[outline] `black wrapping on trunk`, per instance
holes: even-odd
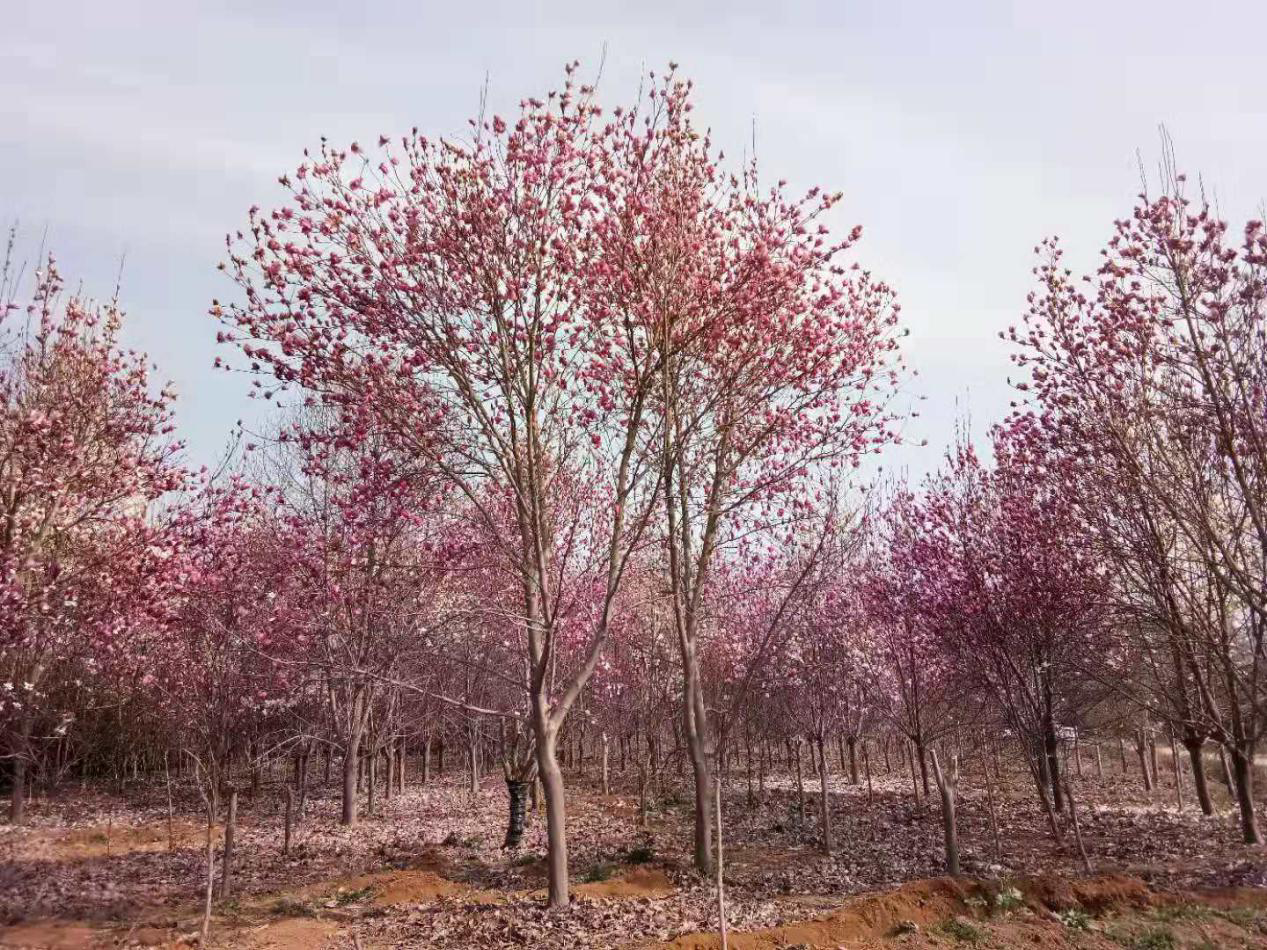
[[[530,782],[507,780],[507,786],[509,798],[508,826],[503,847],[508,848],[518,847],[523,835],[527,802],[532,783]]]

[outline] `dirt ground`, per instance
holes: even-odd
[[[1002,847],[996,851],[985,798],[966,772],[960,814],[964,877],[950,880],[941,875],[941,816],[928,800],[915,801],[908,773],[876,771],[869,786],[830,779],[834,853],[820,853],[816,812],[817,779],[808,782],[804,814],[791,777],[779,776],[749,796],[745,775],[730,775],[725,807],[727,905],[732,947],[1121,947],[1156,950],[1173,947],[1267,947],[1267,849],[1241,845],[1227,795],[1218,787],[1219,814],[1205,819],[1190,802],[1180,811],[1172,788],[1145,794],[1129,771],[1083,776],[1079,818],[1095,872],[1087,877],[1070,842],[1054,844],[1022,775],[1006,776],[995,815]],[[572,775],[568,815],[574,904],[562,912],[545,908],[544,822],[532,817],[521,849],[502,851],[505,791],[491,778],[472,797],[462,776],[448,775],[390,798],[353,829],[338,826],[335,789],[318,788],[296,830],[290,854],[281,854],[280,779],[241,801],[232,897],[216,901],[211,946],[257,948],[485,947],[716,948],[716,891],[688,867],[690,799],[676,775],[663,775],[648,823],[640,826],[634,789],[616,782],[615,795],[598,795],[593,776]],[[198,821],[193,794],[182,797],[169,824],[165,794],[140,786],[120,794],[81,790],[33,802],[30,824],[0,831],[0,946],[67,948],[196,944],[205,876],[205,821]]]
[[[1082,879],[1040,878],[1000,884],[947,878],[910,882],[895,890],[853,898],[832,913],[803,922],[731,935],[728,945],[738,950],[773,948],[922,948],[964,946],[1004,948],[1030,946],[1092,948],[1207,948],[1267,946],[1267,894],[1252,890],[1160,895],[1138,879],[1119,875]],[[700,950],[721,946],[717,933],[684,935],[655,947]]]

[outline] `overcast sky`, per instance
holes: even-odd
[[[1022,313],[1037,240],[1061,234],[1074,266],[1092,266],[1115,217],[1127,214],[1140,185],[1137,153],[1155,169],[1161,123],[1170,129],[1182,168],[1201,176],[1234,220],[1256,212],[1267,193],[1267,3],[1122,2],[851,2],[506,3],[350,2],[235,2],[7,0],[0,18],[0,219],[17,219],[28,258],[45,233],[65,275],[99,296],[111,293],[122,256],[128,342],[148,352],[180,392],[179,418],[194,462],[214,459],[236,418],[259,418],[241,380],[213,371],[215,323],[206,314],[211,299],[234,291],[217,269],[226,232],[243,224],[249,205],[271,206],[282,197],[277,181],[322,134],[340,143],[419,128],[432,135],[462,135],[487,74],[491,109],[512,114],[519,99],[557,86],[566,61],[578,58],[591,76],[607,46],[600,98],[611,104],[632,97],[641,71],[676,61],[698,88],[697,118],[735,156],[754,140],[764,175],[845,192],[842,222],[864,225],[858,259],[896,286],[911,333],[906,349],[923,415],[908,432],[931,446],[894,453],[892,462],[918,472],[932,466],[961,412],[981,431],[1008,409],[1008,352],[995,335]]]

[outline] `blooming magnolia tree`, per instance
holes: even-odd
[[[1085,524],[1066,501],[1060,480],[1054,479],[1029,450],[1023,427],[996,428],[993,437],[996,466],[988,469],[964,441],[948,455],[945,467],[929,479],[911,517],[919,531],[894,535],[920,583],[918,598],[919,623],[933,633],[961,676],[981,689],[1019,740],[1055,838],[1061,835],[1053,812],[1061,810],[1070,788],[1062,773],[1058,744],[1058,726],[1080,722],[1081,714],[1099,695],[1083,674],[1086,658],[1099,650],[1104,627],[1106,572],[1093,556]]]
[[[927,749],[952,729],[956,697],[963,698],[962,684],[953,658],[938,635],[935,615],[927,598],[936,580],[923,574],[930,566],[920,558],[925,527],[918,498],[907,487],[898,484],[874,501],[866,520],[867,545],[859,573],[858,591],[870,633],[868,641],[883,672],[884,711],[897,732],[912,744],[925,795],[930,794]]]
[[[1051,455],[1076,474],[1069,496],[1095,525],[1101,556],[1118,572],[1122,630],[1134,640],[1129,653],[1150,671],[1146,677],[1114,681],[1134,686],[1132,698],[1174,725],[1197,764],[1206,735],[1217,739],[1231,760],[1245,841],[1259,841],[1252,791],[1253,751],[1263,728],[1260,647],[1264,621],[1263,566],[1267,561],[1267,403],[1264,292],[1267,263],[1267,231],[1258,219],[1248,222],[1234,240],[1204,198],[1194,201],[1167,161],[1161,196],[1143,196],[1131,215],[1117,223],[1098,271],[1077,283],[1062,263],[1058,244],[1045,243],[1026,325],[1008,334],[1019,346],[1017,361],[1029,371],[1034,418]]]
[[[287,180],[294,202],[268,215],[252,214],[250,239],[231,248],[230,268],[246,292],[245,304],[215,308],[256,369],[319,393],[345,411],[363,411],[417,457],[424,457],[478,508],[488,482],[506,486],[515,514],[504,543],[520,576],[537,752],[551,830],[551,892],[554,903],[567,903],[563,789],[553,751],[560,727],[599,661],[630,552],[639,545],[658,496],[668,543],[675,623],[687,678],[687,731],[697,776],[697,864],[709,865],[707,727],[696,667],[697,607],[720,542],[754,506],[769,505],[813,465],[851,459],[889,438],[885,417],[876,410],[895,319],[888,289],[861,273],[847,274],[833,261],[850,243],[830,244],[816,219],[835,201],[813,193],[802,202],[757,193],[755,175],[722,179],[709,146],[689,125],[689,85],[672,78],[656,84],[645,100],[603,122],[591,91],[569,80],[561,94],[527,102],[517,122],[476,123],[470,145],[407,136],[396,150],[384,137],[379,159],[327,147]],[[559,565],[566,495],[582,483],[600,489],[591,495],[583,537],[601,597],[582,659],[565,682],[549,683],[560,604],[570,600]]]
[[[513,127],[498,119],[474,125],[475,139],[465,145],[411,134],[394,147],[383,137],[378,158],[370,160],[356,144],[346,151],[326,147],[287,180],[293,202],[268,216],[252,212],[250,240],[231,249],[230,269],[246,291],[245,305],[217,309],[256,368],[319,393],[351,418],[366,419],[447,479],[497,535],[519,577],[519,617],[530,672],[527,683],[550,832],[550,894],[554,904],[568,903],[563,783],[554,752],[560,728],[598,662],[627,560],[648,521],[646,417],[653,363],[640,339],[645,333],[598,279],[606,265],[597,238],[604,215],[637,199],[641,182],[608,174],[624,141],[614,125],[603,125],[591,92],[569,80],[561,94],[527,102]],[[599,584],[600,604],[579,662],[562,681],[554,678],[561,605],[572,598],[562,585],[579,575],[561,567],[562,549],[579,554],[583,542],[589,567],[582,584]],[[582,483],[593,505],[579,534],[559,520]],[[485,505],[490,484],[507,493],[513,507],[509,524]],[[619,127],[636,125],[632,114]]]
[[[386,439],[356,427],[347,430],[345,417],[324,418],[313,411],[281,433],[283,447],[294,451],[279,455],[281,483],[287,486],[270,514],[279,573],[291,580],[293,605],[282,624],[260,635],[265,648],[280,648],[279,661],[297,666],[326,700],[330,736],[343,759],[342,823],[353,824],[357,821],[357,779],[363,743],[380,708],[408,655],[424,650],[432,633],[460,608],[448,598],[444,589],[454,540],[440,511],[442,480],[402,459]]]
[[[831,854],[833,844],[828,779],[831,770],[829,742],[836,736],[846,736],[855,743],[875,702],[878,656],[870,637],[871,629],[853,570],[859,534],[833,526],[823,550],[818,551],[811,575],[804,578],[794,606],[783,622],[790,630],[776,657],[784,682],[770,684],[785,693],[786,714],[796,733],[808,737],[820,780],[820,804],[821,848]],[[856,758],[853,777],[856,782]]]
[[[172,438],[171,390],[153,391],[145,358],[119,346],[122,314],[114,303],[102,306],[63,293],[63,282],[51,257],[24,306],[0,291],[0,545],[0,722],[4,756],[13,763],[11,821],[23,820],[27,767],[36,741],[67,726],[60,713],[42,701],[50,679],[75,668],[91,670],[126,651],[130,638],[162,612],[160,575],[169,552],[165,540],[146,522],[150,504],[182,485],[186,477],[176,460],[182,446]]]
[[[251,753],[244,743],[259,731],[258,726],[271,717],[275,730],[288,705],[299,695],[299,678],[293,666],[279,664],[272,648],[298,600],[266,522],[268,496],[238,479],[221,486],[206,485],[177,508],[165,529],[175,551],[164,580],[169,594],[169,616],[142,640],[147,668],[141,682],[152,702],[152,710],[180,744],[177,750],[194,758],[205,778],[209,822],[213,822],[235,761]]]
[[[711,736],[699,662],[704,605],[720,558],[735,539],[752,530],[772,530],[809,511],[811,477],[878,449],[893,437],[883,403],[895,379],[896,306],[888,286],[840,262],[861,233],[857,228],[844,241],[833,241],[822,218],[840,198],[814,189],[801,199],[788,197],[782,183],[763,191],[753,166],[736,176],[723,173],[711,143],[690,124],[690,84],[670,75],[649,96],[662,121],[642,135],[631,126],[623,155],[637,157],[636,176],[652,183],[647,195],[614,229],[608,267],[619,265],[620,298],[646,329],[656,367],[657,475],[672,615],[684,673],[683,723],[695,778],[695,863],[702,871],[710,866]]]

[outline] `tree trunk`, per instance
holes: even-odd
[[[26,807],[27,766],[25,751],[21,751],[13,761],[12,787],[10,794],[10,824],[19,825],[24,822]]]
[[[828,764],[825,749],[824,739],[820,736],[818,742],[821,800],[822,844],[824,853],[831,854],[833,845],[829,794],[828,785]]]
[[[753,749],[749,730],[745,729],[745,773],[747,794],[746,802],[749,807],[753,806],[756,800],[755,796],[753,779],[754,775],[754,762]]]
[[[19,825],[23,823],[26,811],[28,764],[27,756],[32,725],[29,715],[23,715],[19,722],[17,731],[16,754],[13,759],[12,786],[10,796],[10,824]]]
[[[651,774],[651,747],[648,743],[647,751],[643,758],[638,761],[639,785],[639,823],[642,828],[647,826],[649,814],[649,790]]]
[[[766,754],[767,756],[766,744],[762,742],[759,744],[757,761],[758,771],[758,801],[764,804],[765,798],[765,783],[767,763]]]
[[[706,750],[698,756],[692,753],[692,764],[695,780],[695,841],[694,866],[702,874],[708,874],[712,869],[712,801],[713,795],[712,786],[718,779],[713,775],[708,763]]]
[[[167,802],[167,816],[168,852],[174,852],[175,848],[174,825],[174,806],[171,775],[168,760],[168,753],[165,749],[163,759],[166,784]]]
[[[250,787],[249,794],[251,803],[254,804],[257,798],[261,781],[261,772],[258,754],[258,750],[249,745],[248,748],[248,754],[251,758],[250,763]]]
[[[688,661],[684,702],[684,731],[694,777],[695,791],[694,814],[694,866],[701,874],[708,874],[712,869],[712,848],[713,777],[709,761],[707,712],[705,707],[699,670],[695,654],[691,650]]]
[[[360,745],[359,734],[350,738],[344,751],[342,801],[340,824],[347,826],[355,826],[358,818],[358,795],[357,786]]]
[[[920,787],[915,758],[914,745],[909,740],[905,744],[907,758],[909,766],[916,806],[919,807],[922,803]]]
[[[1049,795],[1050,784],[1046,769],[1046,760],[1045,751],[1041,746],[1035,750],[1030,743],[1022,740],[1021,749],[1035,785],[1043,812],[1048,822],[1054,841],[1058,844],[1062,843],[1062,835]]]
[[[1170,749],[1172,756],[1172,769],[1175,786],[1176,801],[1178,810],[1182,813],[1183,807],[1182,776],[1181,762],[1178,753],[1178,745],[1173,730],[1169,733],[1170,745]]]
[[[945,847],[946,871],[948,875],[958,876],[960,872],[959,850],[957,834],[956,811],[956,792],[958,777],[958,759],[952,755],[949,772],[943,772],[935,748],[931,753],[932,764],[941,801]]]
[[[566,810],[562,772],[559,766],[555,745],[558,735],[545,723],[546,711],[540,706],[546,699],[534,697],[534,726],[539,777],[542,785],[546,809],[547,838],[548,898],[551,907],[566,907],[569,902],[568,854],[565,823]]]
[[[859,784],[858,758],[857,755],[857,738],[851,735],[847,741],[849,757],[849,762],[850,784],[855,785]]]
[[[284,814],[284,835],[282,851],[282,855],[288,855],[291,847],[292,831],[292,815],[294,803],[294,790],[288,786],[285,789]]]
[[[1137,734],[1136,741],[1136,749],[1142,772],[1142,778],[1145,791],[1151,793],[1153,789],[1153,780],[1149,765],[1146,736],[1142,730]]]
[[[208,943],[212,907],[215,872],[215,858],[213,833],[214,829],[214,812],[211,807],[209,798],[205,798],[207,809],[206,844],[206,880],[204,898],[203,918],[201,924],[201,935],[199,946],[206,947]]]
[[[985,762],[982,769],[987,793],[987,801],[988,815],[993,847],[993,856],[996,863],[1001,863],[1001,844],[994,791],[994,782],[991,778],[989,762]]]
[[[1075,840],[1082,862],[1084,873],[1090,875],[1093,871],[1082,837],[1075,799],[1072,788],[1066,788]]]
[[[799,741],[795,745],[795,760],[797,787],[798,822],[804,821],[805,815],[805,800],[803,778],[803,771],[800,752],[800,745]]]
[[[301,819],[305,811],[308,787],[308,776],[311,753],[311,744],[304,748],[301,758],[302,762],[299,778],[297,810],[297,817]]]
[[[723,843],[722,796],[721,782],[717,780],[715,791],[716,846],[717,852],[715,865],[717,894],[717,902],[719,918],[719,931],[721,950],[728,950],[728,939],[727,918],[724,891],[724,866]]]
[[[228,797],[226,821],[224,832],[224,840],[220,895],[222,900],[230,897],[232,893],[232,869],[234,845],[236,834],[237,801],[238,793],[236,787],[230,787],[228,791]]]
[[[1062,812],[1064,807],[1064,799],[1059,756],[1059,745],[1056,734],[1054,721],[1048,716],[1043,727],[1043,740],[1047,771],[1047,775],[1051,790],[1053,807],[1056,812]]]
[[[915,744],[922,785],[923,794],[926,798],[930,792],[930,785],[929,772],[927,760],[927,749],[923,741],[921,740]]]
[[[601,769],[602,793],[605,797],[610,795],[609,768],[609,738],[607,732],[604,731],[601,736]]]
[[[1185,736],[1183,743],[1189,757],[1192,769],[1194,790],[1202,813],[1206,816],[1211,816],[1214,810],[1209,791],[1203,756],[1204,739],[1195,736]]]
[[[1238,807],[1243,841],[1248,844],[1259,844],[1262,840],[1256,819],[1253,792],[1253,746],[1245,744],[1234,744],[1228,749],[1234,782],[1234,791]]]
[[[869,762],[869,756],[867,744],[864,739],[862,751],[863,764],[867,786],[868,804],[872,804],[874,800],[872,774]]]

